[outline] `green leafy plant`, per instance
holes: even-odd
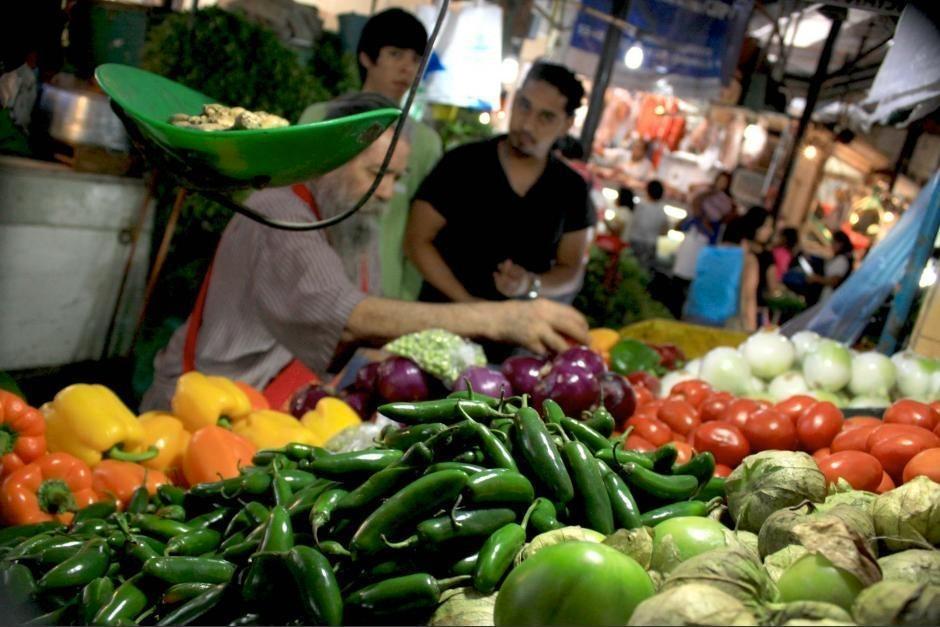
[[[592,246],[582,288],[574,301],[574,306],[584,314],[591,327],[606,327],[616,329],[631,323],[654,318],[673,319],[663,304],[653,299],[648,292],[650,277],[629,251],[623,251],[618,259],[596,246]]]

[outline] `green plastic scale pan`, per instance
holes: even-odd
[[[281,186],[308,180],[338,167],[356,156],[398,118],[400,110],[389,108],[326,121],[271,129],[210,132],[173,126],[168,121],[174,113],[201,114],[203,104],[217,102],[213,98],[151,72],[119,64],[103,64],[96,69],[97,82],[112,100],[116,113],[121,117],[134,141],[160,169],[167,170],[194,188],[221,191],[252,187]],[[240,103],[222,103],[232,106]]]

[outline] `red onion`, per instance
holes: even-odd
[[[377,392],[386,400],[390,402],[403,401],[415,401],[428,399],[429,389],[427,376],[412,360],[402,357],[395,356],[382,361],[377,370]]]
[[[589,371],[584,368],[570,365],[555,366],[537,385],[533,394],[534,404],[539,410],[544,399],[550,398],[557,402],[569,417],[579,417],[582,411],[590,409],[597,401],[599,389],[598,379]]]
[[[371,362],[361,367],[356,373],[355,377],[349,388],[353,390],[362,391],[372,393],[375,389],[378,369],[380,362]]]
[[[528,356],[515,356],[507,359],[502,364],[501,371],[508,381],[516,394],[532,394],[541,377],[541,370],[546,362],[543,358]]]
[[[614,417],[617,430],[622,430],[627,420],[633,415],[636,405],[636,395],[629,381],[621,375],[611,372],[607,372],[600,378],[600,386],[603,396],[604,406]]]
[[[602,357],[597,353],[585,346],[576,346],[566,350],[554,358],[553,363],[553,368],[565,365],[570,365],[580,367],[589,371],[596,376],[602,375],[607,369]]]
[[[296,392],[292,397],[289,404],[289,410],[292,415],[299,419],[308,411],[313,410],[320,399],[330,396],[335,396],[332,390],[320,384],[309,384]]]
[[[467,379],[473,391],[498,398],[502,394],[508,397],[513,395],[513,388],[504,374],[483,366],[470,366],[459,376],[454,386],[454,390],[467,390]]]

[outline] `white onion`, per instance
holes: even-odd
[[[794,334],[790,339],[794,346],[796,359],[802,361],[809,353],[813,352],[822,338],[816,333],[812,331],[801,331]]]
[[[894,364],[888,357],[876,352],[868,352],[859,354],[852,359],[851,368],[851,378],[849,384],[849,388],[852,393],[858,396],[864,395],[868,396],[887,397],[890,391],[894,387],[896,379],[896,369]]]
[[[703,360],[700,372],[701,378],[718,390],[725,391],[738,395],[743,395],[749,388],[751,381],[751,374],[746,360],[736,349],[727,347],[720,347],[714,349],[707,354]]]
[[[891,358],[896,368],[897,375],[896,380],[897,396],[907,398],[924,399],[929,395],[931,384],[932,368],[928,360],[909,351],[895,353]]]
[[[848,384],[851,377],[851,360],[849,352],[843,345],[831,340],[822,340],[814,351],[806,356],[803,362],[803,374],[808,385],[812,388],[835,392],[840,390]]]
[[[660,382],[660,393],[659,395],[662,399],[668,397],[672,388],[679,383],[684,381],[696,379],[696,376],[684,370],[678,370],[670,372],[663,376]]]
[[[779,375],[772,380],[768,387],[768,392],[776,401],[784,400],[793,396],[807,393],[809,388],[802,374],[796,371],[790,371]]]
[[[787,371],[792,367],[795,357],[794,345],[784,336],[778,332],[766,332],[762,331],[751,335],[740,347],[753,375],[768,380]]]

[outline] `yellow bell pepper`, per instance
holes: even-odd
[[[182,422],[176,417],[164,412],[152,411],[142,414],[138,419],[144,430],[143,440],[141,445],[130,451],[134,453],[142,453],[151,446],[156,447],[158,452],[156,456],[140,463],[145,467],[162,472],[181,468],[183,457],[192,435],[184,427]]]
[[[272,410],[261,410],[250,414],[234,423],[231,428],[233,432],[247,439],[260,449],[280,448],[289,443],[295,442],[317,446],[321,446],[323,441],[291,415]]]
[[[324,397],[318,401],[314,409],[305,413],[301,419],[302,424],[316,435],[321,441],[325,443],[338,433],[346,428],[359,425],[362,421],[357,412],[343,400],[333,397]]]
[[[134,414],[112,391],[102,385],[74,384],[62,389],[51,402],[47,403],[41,408],[46,420],[46,436],[49,452],[67,452],[91,466],[98,465],[105,453],[124,461],[142,461],[142,457],[153,456],[151,452],[138,455],[127,454],[127,450],[142,445],[144,440],[144,430]]]
[[[225,417],[234,420],[251,413],[252,407],[249,398],[234,382],[224,377],[216,376],[209,376],[193,371],[183,375],[178,379],[174,395],[171,402],[173,415],[179,418],[188,431],[193,432],[205,426],[215,425],[221,417]]]

